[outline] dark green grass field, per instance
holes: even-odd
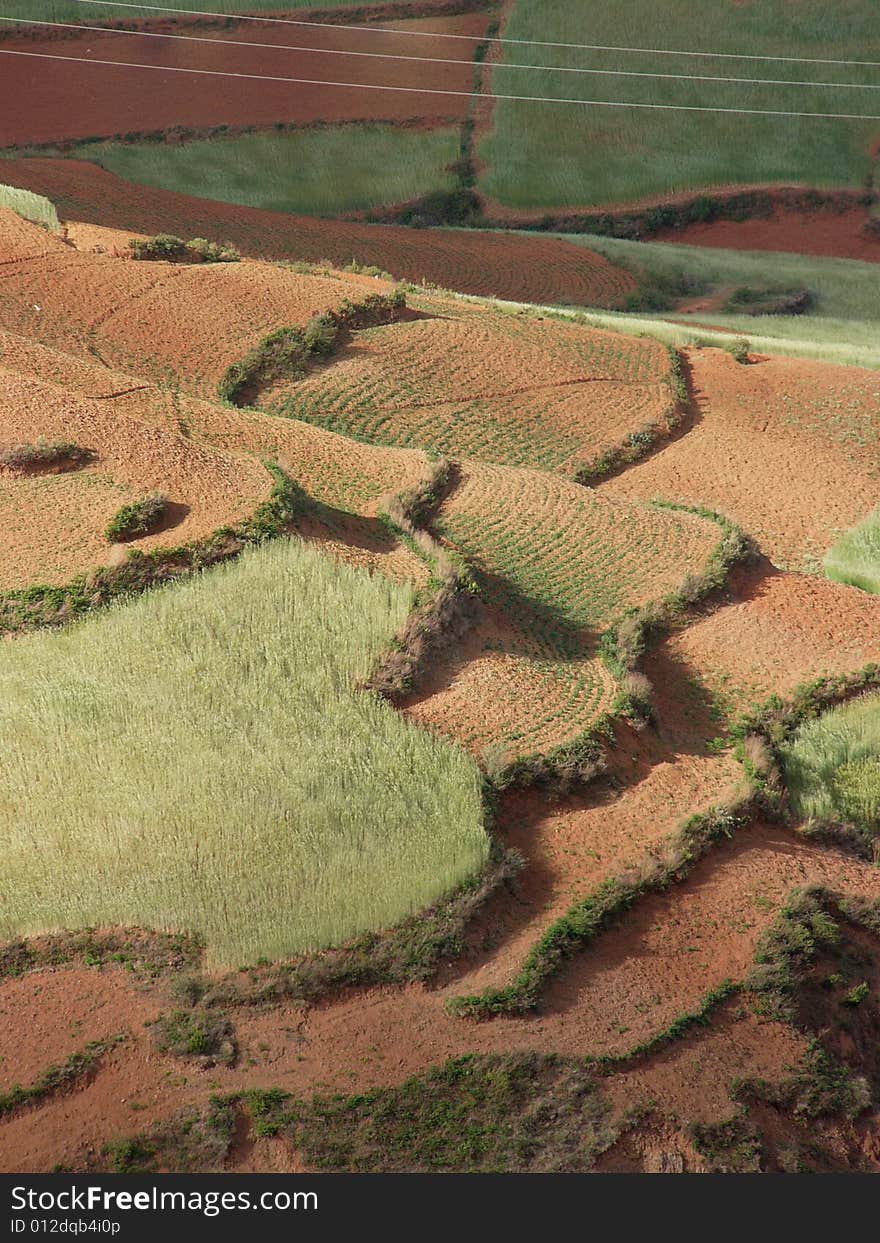
[[[173,145],[153,142],[131,143],[94,143],[81,146],[74,153],[128,180],[201,197],[264,209],[314,215],[335,214],[414,199],[431,192],[453,189],[454,177],[449,167],[459,156],[459,132],[451,128],[422,131],[399,129],[389,125],[349,125],[281,133],[257,133],[223,138],[201,139]]]
[[[871,144],[880,138],[880,122],[782,118],[498,101],[492,129],[478,148],[486,167],[479,186],[491,198],[517,209],[557,208],[631,201],[706,186],[783,182],[862,188],[872,175]],[[505,32],[509,38],[635,47],[880,62],[880,28],[876,0],[798,0],[763,0],[753,4],[728,0],[621,0],[611,6],[598,0],[517,0]],[[603,52],[511,45],[505,47],[504,65],[563,66],[654,73],[785,80],[786,85],[762,85],[522,70],[503,66],[493,72],[494,93],[729,108],[853,113],[880,116],[880,89],[793,85],[797,82],[880,84],[877,68]]]

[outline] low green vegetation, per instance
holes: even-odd
[[[141,538],[154,532],[161,524],[168,510],[168,498],[162,493],[156,492],[136,501],[125,504],[117,512],[108,524],[104,534],[109,542],[125,542]]]
[[[478,187],[492,198],[521,210],[628,202],[696,188],[742,184],[786,183],[863,188],[871,171],[871,145],[876,136],[876,121],[744,115],[746,109],[869,115],[878,113],[870,92],[829,83],[870,84],[870,70],[840,65],[757,62],[656,54],[588,51],[545,45],[553,41],[622,47],[867,61],[880,60],[876,9],[871,0],[851,0],[844,15],[824,0],[762,0],[762,4],[714,4],[708,21],[705,6],[693,0],[620,0],[611,6],[595,0],[517,0],[504,35],[527,42],[506,46],[503,65],[493,70],[492,89],[497,94],[659,105],[740,110],[739,115],[497,100],[494,127],[477,147],[485,168]],[[678,80],[684,75],[783,80],[783,85]],[[650,77],[550,71],[536,66],[629,72]]]
[[[781,759],[786,783],[794,810],[802,818],[851,823],[870,837],[880,832],[880,695],[871,694],[846,703],[800,725],[789,742],[781,748]]]
[[[129,243],[133,258],[140,260],[159,260],[214,263],[231,262],[238,262],[241,256],[237,249],[229,243],[218,243],[202,238],[197,238],[187,242],[177,236],[166,234],[158,234],[144,241],[133,238]]]
[[[310,1168],[320,1171],[373,1172],[561,1172],[587,1169],[618,1136],[609,1104],[588,1067],[578,1062],[528,1053],[501,1056],[457,1058],[397,1086],[355,1096],[332,1095],[299,1102],[279,1090],[247,1093],[255,1135],[287,1135]]]
[[[27,220],[40,224],[53,231],[60,230],[60,224],[54,204],[44,197],[20,188],[0,184],[0,208],[10,209]]]
[[[416,199],[435,191],[449,191],[455,187],[455,173],[449,169],[459,157],[459,135],[455,129],[411,130],[388,125],[350,124],[284,132],[257,133],[196,139],[174,144],[153,141],[92,143],[79,146],[73,154],[102,166],[124,179],[182,193],[257,208],[312,215],[358,211]]]
[[[293,539],[244,551],[237,562],[109,609],[63,631],[23,637],[0,660],[0,817],[3,823],[0,938],[24,937],[54,928],[137,926],[200,934],[206,941],[208,964],[234,966],[301,953],[392,925],[447,893],[482,869],[488,855],[478,770],[465,753],[415,728],[376,696],[356,691],[413,607],[413,590],[337,563]]]
[[[723,250],[664,242],[641,242],[590,235],[564,235],[569,242],[586,246],[635,274],[644,290],[631,309],[660,316],[681,301],[691,298],[716,299],[723,305],[702,314],[708,323],[735,334],[742,333],[775,339],[775,352],[787,353],[797,344],[848,348],[851,356],[838,359],[859,364],[861,352],[867,365],[879,365],[880,303],[877,293],[877,264],[865,262],[780,253]],[[793,290],[809,291],[813,303],[800,314],[754,314],[754,306],[737,310],[730,303],[738,290],[773,291],[776,295]],[[694,331],[699,331],[699,316],[695,316]]]
[[[16,444],[0,450],[0,466],[15,470],[36,471],[48,469],[54,466],[66,466],[71,468],[84,464],[92,458],[91,452],[69,441],[49,441],[45,439],[39,439],[34,442]]]
[[[830,578],[880,595],[880,506],[859,524],[839,538],[826,555],[824,562],[825,571]]]
[[[242,359],[229,366],[220,381],[218,394],[222,400],[240,404],[255,397],[260,388],[282,378],[299,379],[305,374],[310,360],[331,355],[340,343],[340,333],[369,325],[393,322],[406,304],[404,289],[398,288],[390,294],[370,294],[358,303],[345,298],[338,307],[314,316],[302,327],[297,326],[281,328],[266,336]]]

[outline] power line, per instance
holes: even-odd
[[[228,46],[267,50],[312,53],[319,55],[344,56],[384,60],[445,65],[472,66],[475,62],[468,60],[339,49],[321,48],[230,39],[110,28],[99,26],[39,20],[30,20],[29,25],[85,31],[122,36],[202,43],[214,46]],[[598,76],[640,78],[688,82],[717,82],[729,84],[768,86],[792,86],[812,88],[880,90],[880,83],[876,84],[745,78],[715,75],[693,75],[643,71],[505,63],[498,67],[507,70],[526,70],[536,72],[555,72]],[[20,24],[20,19],[0,15],[0,22]]]
[[[478,41],[493,44],[562,48],[575,50],[742,60],[880,68],[880,61],[862,61],[842,59],[795,57],[710,51],[677,50],[530,40],[498,36],[484,38]],[[211,17],[241,21],[355,31],[361,33],[391,33],[404,36],[474,41],[474,36],[440,32],[406,31],[383,26],[318,22],[298,19],[236,14],[125,2],[125,0],[72,0],[76,3],[98,5],[105,7],[136,9],[202,18]]]
[[[0,48],[0,54],[38,59],[162,72],[292,84],[464,98],[485,98],[480,92],[421,87],[413,87],[304,79],[292,77],[115,61]],[[499,94],[493,94],[491,98],[497,100],[592,107],[710,113],[752,116],[880,121],[880,115],[804,112],[783,110],[737,109],[700,105],[682,105]]]

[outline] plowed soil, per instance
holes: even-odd
[[[36,159],[3,161],[3,181],[48,196],[56,205],[61,217],[151,235],[161,232],[231,241],[247,256],[347,265],[354,259],[416,283],[425,281],[466,293],[519,301],[587,306],[619,306],[637,286],[633,277],[587,249],[561,240],[517,234],[421,229],[314,219],[209,201],[128,183],[97,167],[77,160]]]
[[[109,32],[59,38],[2,39],[3,48],[92,61],[87,64],[5,56],[0,89],[0,147],[185,128],[267,126],[277,122],[301,124],[421,118],[463,118],[467,98],[418,93],[425,88],[469,92],[472,81],[471,59],[489,20],[483,13],[398,22],[403,34],[374,34],[369,41],[370,52],[401,57],[435,57],[437,42],[430,34],[447,33],[474,37],[454,44],[456,65],[369,59],[358,55],[325,55],[318,48],[354,53],[366,47],[361,34],[326,26],[319,31],[301,27],[286,31],[244,24],[220,31],[194,24],[166,30],[207,40],[203,43]],[[416,93],[248,80],[247,75],[414,88]],[[96,65],[100,60],[170,68],[168,72]],[[233,76],[213,77],[170,71],[182,67],[213,71]]]
[[[719,220],[703,224],[692,224],[680,229],[670,230],[657,234],[655,239],[706,247],[739,250],[759,250],[880,262],[880,241],[867,235],[864,228],[868,218],[865,209],[827,210],[804,213],[777,207],[772,217],[739,221]]]
[[[137,261],[106,254],[83,253],[57,242],[49,256],[0,265],[0,321],[3,327],[72,352],[86,354],[154,380],[179,384],[206,397],[215,397],[219,380],[228,366],[244,357],[266,334],[282,327],[304,324],[314,315],[339,305],[345,299],[389,290],[388,283],[354,276],[349,279],[304,275],[261,262],[201,265]],[[0,258],[6,253],[0,230]]]
[[[872,371],[772,357],[750,365],[740,365],[724,350],[688,350],[697,414],[695,426],[685,435],[599,488],[600,495],[644,499],[657,496],[712,507],[728,514],[756,538],[762,550],[780,567],[795,569],[818,562],[842,530],[851,527],[875,507],[880,483],[880,377]]]
[[[787,695],[799,684],[823,675],[856,671],[869,662],[880,660],[880,598],[822,578],[777,573],[767,566],[753,572],[734,576],[732,602],[678,632],[663,645],[671,661],[687,669],[700,683],[711,689],[728,711],[742,711],[772,694]]]

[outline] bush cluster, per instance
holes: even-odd
[[[113,517],[104,532],[109,542],[124,542],[143,537],[153,532],[162,520],[168,509],[168,499],[162,492],[155,492],[141,499],[122,506]]]
[[[35,442],[16,444],[0,451],[0,465],[12,469],[37,470],[58,465],[80,466],[92,458],[91,452],[71,442],[39,439]]]
[[[174,235],[166,234],[158,234],[145,241],[132,239],[129,244],[133,257],[138,260],[161,260],[173,262],[207,263],[236,262],[241,258],[239,251],[230,243],[218,243],[202,238],[193,239],[188,242]]]

